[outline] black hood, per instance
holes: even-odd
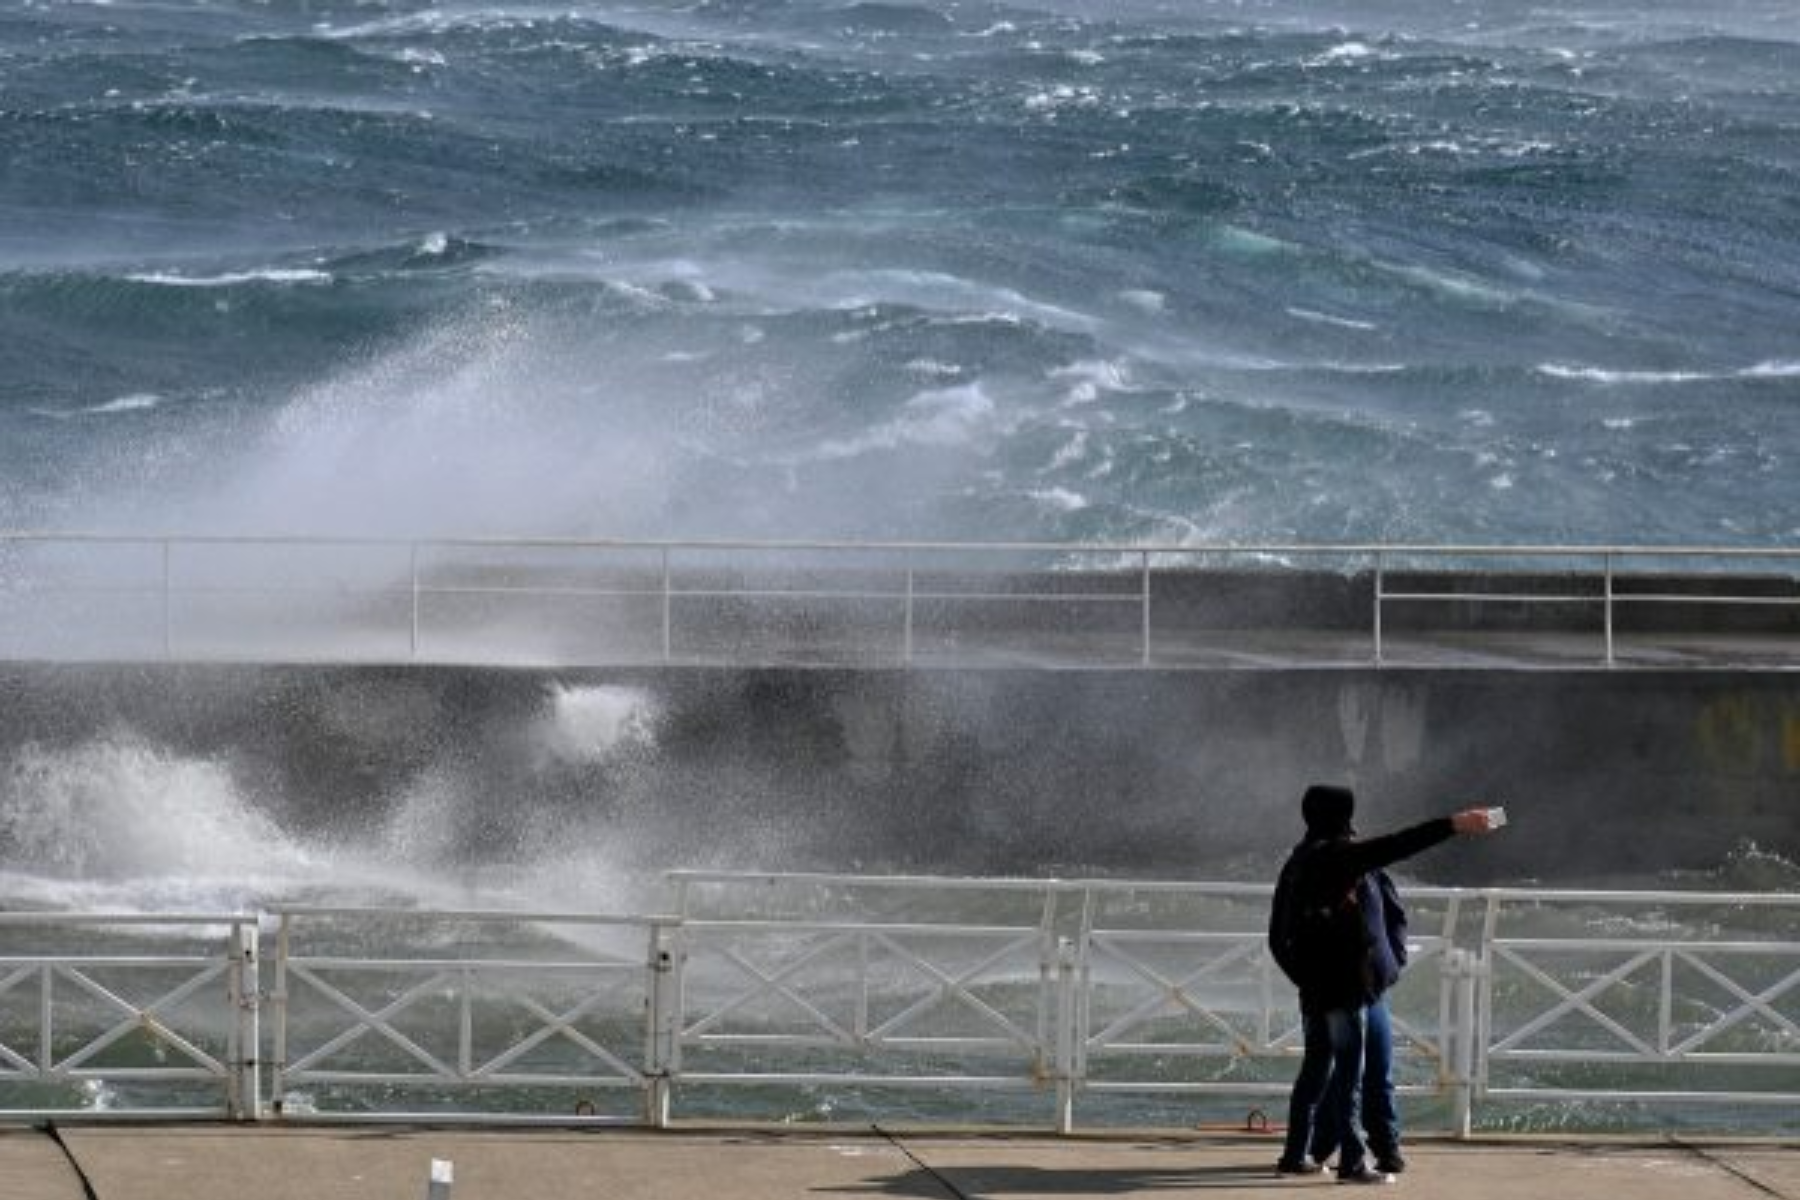
[[[1312,785],[1305,792],[1302,801],[1302,813],[1310,836],[1324,838],[1348,836],[1354,832],[1352,824],[1355,804],[1353,792],[1348,788],[1332,785]]]

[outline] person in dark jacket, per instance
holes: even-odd
[[[1393,1029],[1386,994],[1375,997],[1365,1008],[1364,1064],[1361,1079],[1361,1107],[1368,1151],[1373,1157],[1375,1170],[1384,1174],[1400,1174],[1407,1166],[1400,1148],[1401,1132],[1393,1070]],[[1385,870],[1375,869],[1366,878],[1374,894],[1365,897],[1366,913],[1379,903],[1380,920],[1368,923],[1382,928],[1387,950],[1400,970],[1405,968],[1409,954],[1406,939],[1407,915],[1394,882]],[[1311,1141],[1310,1159],[1322,1165],[1336,1153],[1339,1139],[1333,1106],[1323,1103],[1317,1115]]]
[[[1394,1176],[1371,1165],[1359,1121],[1369,1008],[1398,980],[1405,946],[1390,939],[1381,887],[1374,873],[1460,834],[1482,834],[1493,828],[1487,808],[1471,808],[1368,840],[1357,839],[1353,823],[1355,795],[1345,787],[1314,784],[1301,799],[1307,834],[1294,848],[1282,870],[1271,925],[1271,942],[1299,988],[1304,1046],[1302,1062],[1291,1093],[1285,1143],[1276,1171],[1283,1174],[1314,1174],[1322,1168],[1308,1152],[1315,1145],[1336,1145],[1340,1181],[1359,1183],[1390,1183]]]

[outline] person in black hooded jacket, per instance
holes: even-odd
[[[1282,868],[1269,928],[1272,949],[1299,989],[1304,1041],[1303,1060],[1290,1096],[1286,1140],[1276,1171],[1283,1174],[1314,1174],[1322,1168],[1308,1153],[1319,1133],[1318,1145],[1336,1145],[1340,1181],[1365,1183],[1391,1182],[1392,1176],[1370,1165],[1358,1119],[1368,1010],[1399,977],[1405,947],[1392,939],[1377,872],[1460,834],[1481,834],[1493,828],[1487,808],[1471,808],[1367,840],[1357,839],[1353,824],[1354,794],[1344,786],[1314,785],[1302,797],[1302,813],[1308,831]]]

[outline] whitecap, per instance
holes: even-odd
[[[435,231],[426,235],[421,241],[417,249],[418,254],[434,257],[443,255],[448,250],[448,237],[446,233],[441,231]]]
[[[1074,380],[1077,385],[1086,384],[1092,389],[1123,390],[1130,386],[1129,370],[1125,365],[1111,360],[1099,359],[1085,359],[1053,368],[1047,373],[1049,378],[1055,380]]]
[[[126,412],[143,411],[157,407],[162,401],[162,397],[152,393],[134,393],[79,411],[91,415],[107,415]]]
[[[1375,331],[1378,326],[1372,322],[1333,315],[1313,310],[1295,307],[1287,307],[1285,313],[1300,320],[1360,331]]]
[[[1089,435],[1085,429],[1077,429],[1067,443],[1059,448],[1045,469],[1051,471],[1067,468],[1088,457]]]
[[[85,416],[105,416],[131,412],[145,411],[156,407],[162,403],[162,397],[152,393],[134,393],[99,404],[73,409],[59,409],[32,408],[27,410],[33,415],[48,419],[63,421]]]
[[[1378,57],[1377,53],[1365,43],[1358,41],[1347,41],[1331,48],[1303,62],[1305,67],[1320,67],[1352,62],[1358,62]]]
[[[228,273],[212,276],[192,276],[160,272],[127,275],[127,279],[132,282],[162,286],[201,288],[227,287],[253,283],[296,284],[319,284],[330,283],[333,277],[330,273],[314,269],[268,269]]]
[[[1073,512],[1085,509],[1091,504],[1083,495],[1059,486],[1033,490],[1028,493],[1031,499],[1046,507],[1062,512]]]
[[[1705,373],[1689,371],[1620,370],[1552,363],[1540,363],[1535,368],[1538,373],[1554,378],[1604,384],[1663,384],[1693,382],[1717,377]]]
[[[828,440],[818,447],[812,457],[824,460],[851,458],[870,451],[895,449],[907,444],[946,447],[965,445],[990,423],[996,412],[996,404],[977,380],[962,386],[920,392],[907,401],[900,415],[853,438]]]
[[[1294,249],[1293,244],[1234,225],[1226,225],[1219,228],[1214,236],[1215,243],[1221,248],[1230,252],[1258,256],[1276,254]]]
[[[1772,360],[1762,362],[1746,369],[1740,374],[1750,378],[1789,378],[1800,377],[1800,360]]]
[[[1153,315],[1162,313],[1166,306],[1166,297],[1164,293],[1148,289],[1125,289],[1117,293],[1119,300],[1147,314]]]

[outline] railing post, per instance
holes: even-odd
[[[1603,603],[1605,638],[1605,662],[1608,667],[1615,665],[1614,630],[1614,554],[1609,550],[1604,557],[1604,599]]]
[[[284,1114],[286,1076],[288,1008],[287,971],[291,950],[290,925],[292,915],[284,913],[279,916],[277,931],[277,955],[275,967],[275,986],[267,998],[274,1011],[275,1026],[272,1049],[270,1108],[274,1116],[278,1118]]]
[[[229,945],[228,995],[233,1017],[229,1048],[228,1107],[232,1119],[254,1121],[261,1118],[260,1026],[259,1021],[260,998],[258,951],[258,929],[253,919],[232,924]]]
[[[1142,612],[1141,619],[1142,629],[1141,664],[1147,668],[1151,663],[1152,648],[1151,619],[1151,568],[1149,551],[1141,551],[1141,592]]]
[[[650,926],[647,965],[648,981],[644,1103],[644,1121],[653,1128],[666,1128],[670,1122],[673,1073],[678,1070],[678,1036],[679,1010],[678,949],[664,924],[656,923]]]
[[[1444,951],[1442,982],[1444,1001],[1440,1008],[1446,1023],[1440,1035],[1440,1051],[1444,1065],[1445,1079],[1451,1094],[1450,1132],[1454,1137],[1467,1139],[1471,1134],[1478,1031],[1477,1024],[1475,987],[1479,973],[1477,956],[1467,950],[1451,948]]]
[[[414,542],[409,544],[409,568],[411,597],[409,651],[409,658],[414,661],[418,659],[420,624],[420,582],[418,564],[418,544]]]
[[[1383,663],[1383,627],[1382,623],[1384,590],[1384,553],[1378,549],[1375,553],[1373,584],[1373,657],[1376,665]]]
[[[172,644],[172,553],[171,542],[165,538],[161,543],[162,639],[163,658],[167,661],[173,659]]]
[[[672,609],[670,551],[668,545],[661,547],[661,606],[662,636],[662,657],[665,664],[672,659]]]
[[[909,561],[906,568],[905,580],[903,648],[903,665],[911,666],[913,660],[915,609],[915,576],[913,564]]]
[[[1059,938],[1056,944],[1057,986],[1056,1058],[1054,1075],[1056,1084],[1056,1131],[1060,1136],[1072,1133],[1074,1126],[1074,1100],[1077,1083],[1075,1061],[1077,997],[1076,980],[1076,957],[1074,944],[1069,938]]]

